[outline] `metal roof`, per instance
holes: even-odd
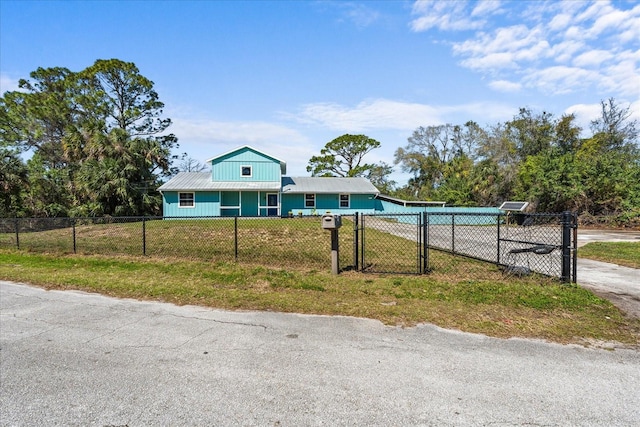
[[[282,193],[286,194],[303,193],[331,193],[354,194],[378,194],[379,192],[375,186],[370,181],[365,178],[359,177],[352,178],[332,177],[282,177]]]
[[[231,190],[263,190],[280,191],[280,186],[278,182],[232,182],[212,181],[211,172],[181,172],[157,189],[160,191],[208,191]]]
[[[381,200],[388,201],[395,204],[402,205],[405,207],[412,206],[416,206],[420,207],[431,206],[444,207],[446,203],[445,201],[411,201],[400,199],[385,195],[380,194],[376,197]]]
[[[159,191],[219,191],[223,190],[240,191],[258,191],[262,190],[277,191],[288,194],[311,193],[376,194],[380,193],[377,189],[369,180],[362,178],[318,177],[282,177],[281,185],[277,182],[242,182],[212,181],[210,172],[181,172],[158,188]]]

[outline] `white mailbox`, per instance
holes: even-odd
[[[342,224],[341,221],[341,215],[326,214],[322,216],[322,228],[325,229],[330,230],[334,230],[340,228]]]

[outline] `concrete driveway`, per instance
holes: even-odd
[[[577,265],[577,281],[581,286],[610,301],[630,316],[640,318],[640,270],[583,258],[579,258]],[[610,230],[578,229],[578,249],[588,243],[601,241],[616,242],[640,242],[640,231],[630,230]],[[580,248],[577,255],[580,256]]]
[[[265,426],[347,425],[396,426],[422,425],[427,426],[534,425],[557,426],[640,426],[640,351],[625,349],[610,350],[558,345],[522,339],[501,340],[425,326],[404,329],[385,326],[376,321],[351,318],[251,312],[229,312],[197,307],[117,299],[73,291],[49,291],[0,281],[0,425],[5,426],[63,425],[68,426],[222,425]]]

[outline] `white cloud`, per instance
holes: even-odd
[[[608,51],[602,50],[592,50],[583,53],[575,57],[573,61],[573,65],[580,67],[598,66],[603,63],[613,58],[614,55]]]
[[[432,28],[437,28],[441,30],[470,30],[482,28],[485,24],[485,21],[480,19],[472,19],[467,10],[467,1],[461,1],[418,0],[414,3],[411,14],[419,17],[411,21],[410,25],[413,31],[418,32],[426,31]]]
[[[413,14],[419,16],[411,21],[413,31],[440,30],[476,30],[472,35],[450,42],[453,54],[460,58],[460,65],[490,77],[489,87],[498,90],[517,88],[501,82],[520,83],[521,87],[551,95],[590,91],[596,95],[625,98],[637,96],[640,59],[630,53],[640,52],[640,3],[597,1],[530,2],[505,1],[499,4],[455,1],[419,1],[414,3]]]
[[[1,72],[0,77],[0,94],[3,94],[8,91],[15,91],[19,89],[18,85],[19,81],[18,79],[14,79],[7,75]]]
[[[563,94],[572,92],[586,85],[596,84],[601,80],[597,72],[586,70],[582,68],[562,66],[553,66],[535,70],[530,70],[523,80],[524,84],[529,87],[538,89],[547,94]]]
[[[215,155],[229,151],[239,146],[248,145],[282,159],[289,165],[295,165],[299,168],[292,170],[297,174],[302,174],[303,172],[299,165],[306,165],[310,157],[317,152],[308,137],[296,130],[283,125],[265,122],[227,122],[204,118],[194,119],[173,114],[172,119],[173,123],[169,131],[178,137],[180,146],[178,152],[185,152],[191,157],[202,162]]]
[[[412,130],[424,122],[438,124],[443,122],[436,108],[427,105],[412,103],[406,103],[383,99],[363,101],[352,108],[333,103],[326,103],[308,104],[302,107],[302,111],[294,116],[288,114],[289,118],[292,118],[301,123],[312,124],[343,132],[361,132],[373,129],[397,129]]]
[[[518,62],[525,61],[532,61],[550,54],[549,44],[542,37],[542,31],[538,28],[529,28],[523,25],[518,25],[498,29],[492,33],[481,33],[474,39],[465,41],[461,43],[454,43],[453,48],[454,54],[469,57],[461,62],[466,67],[473,69],[517,68]]]
[[[557,63],[570,63],[573,58],[580,50],[584,49],[584,43],[580,41],[572,40],[567,40],[556,44],[550,47],[549,56],[553,58]]]
[[[504,80],[497,80],[489,83],[489,87],[497,91],[511,93],[521,91],[522,87],[521,83]]]
[[[469,120],[502,120],[513,115],[513,107],[495,103],[474,103],[454,105],[432,105],[403,102],[385,99],[376,99],[362,102],[352,108],[334,103],[309,104],[302,107],[301,111],[295,114],[285,114],[287,118],[306,125],[320,126],[338,132],[349,132],[396,131],[411,132],[420,126],[437,125],[447,123],[459,124]]]
[[[279,125],[263,122],[224,122],[212,120],[200,119],[188,119],[174,116],[172,119],[173,124],[170,130],[177,136],[182,139],[193,139],[204,140],[214,142],[224,142],[250,144],[278,140],[284,144],[305,142],[305,137],[295,130]]]
[[[482,16],[490,14],[499,11],[502,2],[499,0],[479,0],[471,13],[471,16]]]
[[[559,31],[567,27],[572,20],[572,16],[569,14],[562,13],[555,16],[549,23],[549,29],[553,31]]]

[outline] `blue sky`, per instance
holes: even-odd
[[[635,118],[640,120],[640,2],[634,1],[405,1],[26,1],[2,0],[0,4],[0,91],[16,90],[18,80],[37,68],[60,66],[79,72],[98,59],[116,58],[135,63],[145,77],[151,78],[173,124],[170,131],[179,137],[180,150],[201,161],[246,143],[286,161],[289,175],[307,175],[306,164],[329,141],[345,133],[363,133],[381,142],[382,146],[368,155],[367,161],[393,163],[393,154],[418,127],[448,123],[462,124],[471,119],[484,126],[511,120],[521,106],[555,114],[574,113],[588,134],[589,121],[598,116],[600,100],[613,97],[624,106],[630,106]],[[407,177],[397,171],[393,177],[403,185]]]

